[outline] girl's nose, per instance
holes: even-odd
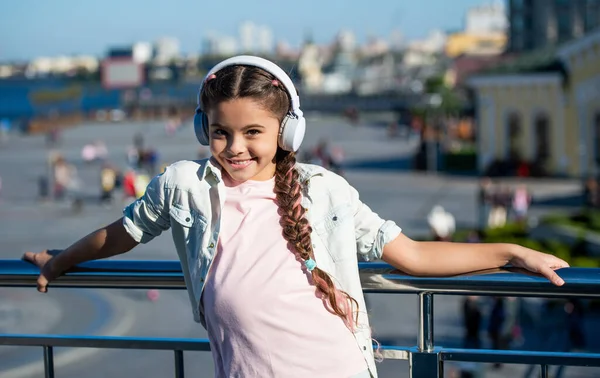
[[[243,138],[237,137],[232,137],[229,143],[229,144],[228,148],[231,153],[237,155],[244,152],[245,150],[245,144],[243,140]]]

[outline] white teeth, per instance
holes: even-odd
[[[246,160],[237,160],[239,161],[230,160],[228,159],[229,164],[233,166],[244,166],[249,165],[252,161],[252,159]]]

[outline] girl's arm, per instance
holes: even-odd
[[[382,259],[389,264],[406,273],[417,276],[448,276],[501,267],[509,264],[541,274],[557,285],[561,286],[564,282],[553,270],[569,266],[566,262],[554,256],[529,249],[515,244],[499,243],[464,243],[442,242],[421,242],[415,241],[401,234],[392,241],[384,246]]]
[[[124,253],[139,245],[128,233],[123,225],[123,220],[122,218],[107,226],[97,230],[79,240],[66,249],[56,253],[48,251],[43,251],[39,253],[25,252],[23,259],[36,265],[40,268],[40,275],[37,282],[39,292],[46,292],[48,283],[53,280],[72,267],[81,263],[91,260],[101,259]]]

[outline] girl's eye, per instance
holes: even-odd
[[[255,136],[261,133],[260,132],[260,131],[256,129],[251,129],[247,131],[247,134],[251,136]]]
[[[227,135],[226,131],[225,131],[221,129],[216,129],[214,132],[215,135],[221,136],[225,136]]]

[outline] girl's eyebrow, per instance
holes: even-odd
[[[259,128],[266,129],[266,127],[262,125],[258,124],[250,124],[245,126],[240,130],[245,130],[253,128]],[[213,127],[217,127],[225,129],[230,129],[229,127],[221,125],[222,124],[217,123],[213,123],[209,126]]]

